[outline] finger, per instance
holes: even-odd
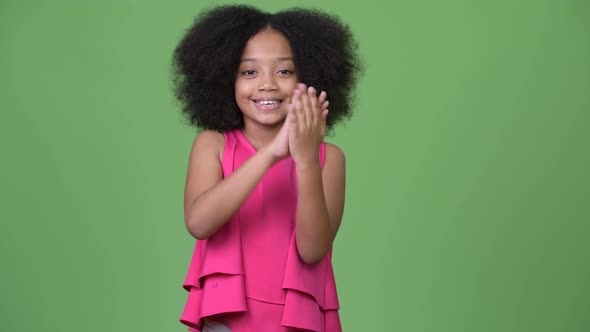
[[[327,100],[323,102],[322,105],[321,109],[323,110],[327,109],[329,105],[329,100],[328,102]]]
[[[321,118],[322,120],[320,125],[321,127],[320,132],[321,130],[321,136],[324,137],[326,133],[327,122],[327,118],[329,111],[328,109],[322,111]]]
[[[310,86],[307,91],[309,96],[311,100],[311,104],[314,106],[317,106],[319,102],[319,98],[318,98],[316,89],[314,87]]]
[[[305,91],[300,88],[305,85],[302,84],[300,83],[297,84],[296,84],[294,89],[293,91],[293,95],[294,95],[296,91],[299,94],[303,93]]]
[[[298,93],[297,97],[295,101],[295,106],[294,111],[297,115],[297,121],[298,127],[296,128],[300,129],[304,127],[305,123],[305,117],[303,104],[304,102],[304,93]]]
[[[324,100],[325,102],[327,98],[327,95],[325,91],[322,91],[319,96],[318,98],[319,104],[323,104]]]
[[[293,112],[294,106],[294,101],[297,94],[299,94],[299,92],[298,90],[294,90],[292,94],[288,97],[287,111],[291,113]]]
[[[282,127],[281,128],[280,132],[279,130],[279,135],[284,132],[287,131],[288,131],[290,119],[290,115],[288,113],[286,117]]]
[[[294,91],[291,97],[292,102],[291,103],[288,108],[289,115],[290,117],[290,121],[293,125],[297,121],[298,109],[297,111],[298,100],[300,93],[297,89],[296,91]]]
[[[316,126],[319,120],[321,110],[319,109],[318,104],[318,99],[317,97],[315,88],[311,87],[308,88],[308,93],[310,101],[310,105],[311,107],[309,115],[310,115],[311,119],[310,119],[313,126]]]
[[[296,87],[292,92],[290,96],[288,96],[288,102],[289,104],[293,104],[294,102],[294,98],[296,94],[300,93],[300,90]]]
[[[311,103],[311,99],[312,99],[309,94],[309,89],[305,91],[307,92],[301,94],[303,111],[302,112],[304,119],[304,125],[308,128],[312,125],[313,119],[313,109]]]
[[[304,83],[297,83],[296,86],[296,88],[300,90],[302,92],[306,91],[307,87]]]

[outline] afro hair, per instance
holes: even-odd
[[[221,131],[243,128],[243,118],[234,97],[234,86],[242,52],[249,39],[262,30],[270,28],[280,32],[287,38],[294,53],[294,59],[299,81],[327,93],[330,104],[330,111],[326,124],[328,132],[339,122],[350,117],[354,88],[363,66],[357,53],[358,46],[348,26],[342,23],[340,18],[318,10],[295,8],[271,14],[250,6],[240,5],[225,5],[202,11],[187,30],[175,49],[173,55],[172,68],[174,94],[182,106],[182,112],[189,124],[201,129]]]

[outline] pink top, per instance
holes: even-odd
[[[190,292],[180,321],[193,329],[199,330],[202,318],[222,313],[247,311],[246,298],[284,305],[281,325],[319,332],[341,332],[338,314],[339,307],[331,259],[331,250],[321,262],[313,265],[306,264],[299,256],[295,241],[295,218],[297,199],[295,164],[291,157],[277,163],[267,172],[239,210],[227,223],[208,239],[197,241],[183,288]],[[222,161],[223,176],[227,177],[253,155],[256,151],[239,129],[224,133],[225,145]],[[319,154],[322,168],[325,160],[325,143],[321,143]]]

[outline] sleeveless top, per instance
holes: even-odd
[[[287,158],[278,162],[269,169],[237,212],[215,234],[204,240],[197,240],[183,287],[190,293],[179,321],[199,332],[202,318],[224,313],[247,311],[246,298],[283,305],[281,325],[318,332],[340,332],[339,306],[331,260],[332,253],[331,249],[323,260],[313,265],[307,264],[299,257],[295,240],[295,218],[297,202],[297,184],[294,160]],[[240,130],[224,132],[225,144],[222,160],[223,178],[228,177],[256,152],[254,148]],[[319,155],[322,168],[325,161],[325,143],[321,143]]]

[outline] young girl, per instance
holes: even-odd
[[[197,241],[184,286],[189,295],[180,320],[192,331],[273,332],[299,331],[336,332],[341,330],[338,312],[339,307],[331,261],[331,248],[342,218],[345,193],[345,157],[338,147],[323,142],[324,135],[337,123],[350,115],[350,97],[361,67],[356,52],[357,47],[348,28],[337,18],[318,11],[296,9],[270,14],[248,6],[222,6],[201,13],[175,50],[173,63],[176,94],[190,123],[204,130],[195,138],[190,156],[185,191],[185,225]]]

